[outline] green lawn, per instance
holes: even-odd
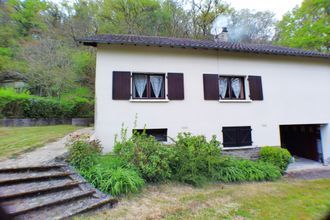
[[[54,126],[47,126],[25,127],[0,127],[0,158],[3,158],[17,155],[17,154],[37,148],[42,146],[47,143],[55,141],[69,133],[82,127],[78,127],[69,125],[58,125]]]
[[[108,209],[89,215],[77,217],[77,219],[202,219],[228,219],[241,220],[245,219],[262,220],[292,220],[323,219],[326,214],[330,209],[330,179],[312,180],[288,180],[284,179],[276,182],[249,183],[237,184],[211,184],[202,188],[194,188],[189,186],[178,184],[168,184],[149,186],[143,190],[140,194],[136,195],[127,196],[120,200],[117,206],[112,209]]]

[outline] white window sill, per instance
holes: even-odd
[[[230,100],[224,100],[220,99],[219,102],[222,103],[252,103],[252,100],[249,99],[245,100],[234,100],[236,99]]]
[[[251,149],[258,148],[258,146],[242,146],[238,147],[225,147],[221,149],[225,151],[228,150],[238,150],[247,149]]]
[[[135,103],[166,103],[170,101],[169,99],[131,99],[128,101]]]

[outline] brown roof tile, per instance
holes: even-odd
[[[330,58],[330,53],[323,53],[315,51],[310,51],[298,49],[276,46],[271,45],[255,44],[251,44],[231,42],[226,42],[222,41],[218,42],[210,40],[198,40],[182,38],[159,37],[153,36],[125,35],[104,34],[102,35],[97,35],[80,39],[78,41],[86,45],[96,46],[98,44],[119,44],[142,45],[158,46],[171,47],[192,48],[199,49],[212,49],[226,51],[252,53],[256,53],[276,55],[296,56],[307,57]]]

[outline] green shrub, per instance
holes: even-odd
[[[172,171],[170,165],[171,161],[175,155],[173,148],[166,146],[159,142],[154,139],[156,138],[149,136],[144,132],[142,134],[136,133],[128,140],[126,136],[127,130],[123,129],[122,132],[122,137],[120,141],[116,140],[114,148],[114,153],[125,161],[132,166],[137,168],[141,175],[146,181],[150,182],[154,182],[163,181],[172,177]]]
[[[123,160],[119,157],[111,154],[108,154],[94,157],[94,165],[80,170],[81,175],[88,181],[94,185],[98,189],[106,193],[109,193],[113,195],[117,195],[130,193],[137,192],[144,184],[144,180],[140,177],[138,173],[134,168],[130,168],[128,164]]]
[[[284,173],[287,168],[288,164],[290,163],[291,155],[288,150],[283,148],[277,147],[272,147],[266,146],[268,147],[262,147],[260,151],[260,161],[264,161],[265,162],[270,163],[280,168],[281,172]]]
[[[94,166],[87,170],[82,171],[81,173],[84,178],[91,183],[97,188],[103,192],[112,194],[113,195],[118,195],[122,194],[133,193],[139,191],[144,184],[144,181],[135,170],[124,168],[109,169],[102,166],[102,164],[97,164],[99,165]]]
[[[74,136],[67,144],[68,148],[68,160],[70,164],[79,170],[87,170],[91,167],[96,164],[98,157],[101,153],[101,149],[100,145],[98,141],[88,141],[89,137],[87,136]]]
[[[176,155],[172,161],[171,166],[177,180],[194,185],[202,185],[206,181],[209,176],[210,167],[210,162],[216,157],[220,157],[221,152],[220,149],[220,142],[217,141],[214,135],[209,142],[203,135],[194,136],[189,133],[180,133],[177,137],[175,147]]]
[[[271,164],[263,162],[246,160],[244,159],[230,157],[226,156],[228,157],[223,157],[213,161],[211,165],[211,178],[218,181],[227,182],[235,182],[252,181],[256,181],[275,180],[281,177],[281,174],[279,168]]]
[[[19,93],[12,89],[0,89],[0,116],[10,118],[61,118],[84,117],[93,117],[94,108],[93,101],[91,101],[86,98],[76,97],[72,97],[71,99],[65,98],[61,99],[49,97],[45,97],[33,96],[27,92]]]

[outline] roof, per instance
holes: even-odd
[[[0,82],[9,81],[25,81],[28,79],[25,76],[18,72],[12,71],[6,71],[4,72],[0,72]]]
[[[315,51],[310,51],[298,49],[270,45],[258,44],[251,44],[231,42],[220,41],[204,40],[199,40],[183,38],[175,38],[165,37],[151,36],[129,35],[102,34],[84,38],[78,40],[79,42],[85,44],[83,45],[97,46],[97,44],[108,44],[131,45],[141,45],[150,46],[171,47],[186,48],[203,49],[213,49],[223,51],[227,51],[245,53],[254,53],[261,54],[280,55],[306,57],[330,58],[330,53],[323,53]]]

